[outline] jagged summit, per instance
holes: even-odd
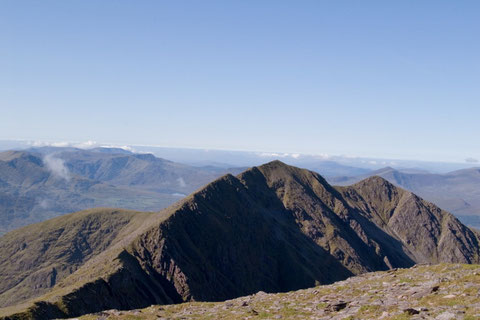
[[[384,187],[390,189],[395,188],[395,186],[383,177],[375,175],[364,179],[358,182],[353,185],[354,187],[369,186],[372,188],[375,187],[379,187],[383,188]]]
[[[57,255],[41,264],[35,277],[30,277],[18,272],[19,265],[8,271],[0,274],[0,283],[4,283],[15,273],[17,278],[0,289],[0,306],[9,306],[25,302],[31,307],[3,310],[4,315],[17,312],[18,317],[31,316],[39,318],[71,317],[104,309],[128,309],[186,301],[218,301],[254,293],[259,291],[274,292],[294,290],[337,281],[356,274],[399,267],[409,267],[417,263],[457,262],[462,263],[479,263],[479,247],[477,235],[448,213],[405,190],[398,188],[379,177],[370,178],[348,187],[332,187],[317,173],[287,165],[278,160],[250,169],[236,176],[226,175],[207,185],[178,203],[160,212],[151,214],[131,213],[118,234],[127,236],[112,236],[108,242],[94,242],[92,238],[69,233],[75,242],[91,251],[86,260],[81,260],[75,269],[60,266],[57,257],[64,256],[69,249],[42,236],[24,241],[26,246],[12,247],[8,244],[18,238],[25,230],[21,229],[0,239],[0,257],[16,256],[26,248],[46,246]],[[62,217],[56,220],[51,234],[68,232],[73,227]],[[58,269],[53,287],[38,285],[50,281],[52,268]],[[106,211],[98,214],[106,221],[114,218],[112,212]],[[97,234],[89,223],[80,218],[78,223]],[[40,253],[32,252],[30,258],[35,261]],[[113,226],[107,228],[113,232],[120,227]],[[34,297],[36,302],[27,302]]]
[[[362,196],[362,198],[367,199],[372,202],[380,202],[384,205],[389,203],[391,201],[396,197],[400,196],[409,192],[405,190],[394,185],[387,180],[379,176],[373,176],[360,181],[346,189],[351,191],[354,190],[357,194]]]
[[[294,168],[290,166],[279,160],[273,160],[260,166],[258,167],[268,168],[266,167],[277,168]]]

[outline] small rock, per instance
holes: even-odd
[[[245,307],[249,305],[247,301],[243,301],[241,305],[243,307]]]
[[[347,308],[346,307],[348,303],[343,301],[339,301],[328,305],[325,310],[328,311],[332,311],[336,312],[341,310],[345,308]]]
[[[254,315],[258,315],[258,312],[256,310],[252,309],[251,310],[250,312]]]
[[[434,285],[431,289],[432,294],[433,293],[438,291],[440,287],[437,285],[435,287]]]
[[[435,318],[437,320],[446,320],[455,319],[456,317],[457,316],[453,313],[447,311],[442,313]]]
[[[415,315],[420,313],[421,312],[417,310],[412,308],[408,308],[404,310],[404,314],[405,313],[409,315]]]
[[[456,295],[452,294],[447,295],[443,296],[444,299],[451,299],[456,297]]]

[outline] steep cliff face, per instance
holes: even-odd
[[[362,181],[350,187],[340,188],[349,205],[366,214],[367,218],[377,224],[387,233],[391,235],[402,243],[402,250],[414,261],[418,263],[458,262],[463,263],[479,263],[479,246],[478,239],[474,232],[462,224],[451,214],[442,210],[431,203],[427,202],[410,192],[396,187],[384,179],[377,177],[373,177]],[[371,237],[376,236],[372,233]]]
[[[9,318],[33,317],[42,318],[75,316],[107,309],[127,309],[186,301],[218,301],[262,291],[271,292],[289,291],[333,282],[364,272],[411,266],[418,262],[451,262],[470,263],[479,262],[479,248],[477,236],[448,213],[404,190],[398,188],[378,177],[371,178],[349,187],[332,187],[318,174],[275,161],[262,166],[252,168],[237,176],[227,175],[213,182],[179,203],[159,213],[147,214],[135,213],[128,219],[128,232],[122,232],[106,245],[103,251],[84,262],[71,274],[63,278],[45,295],[38,297],[26,312],[24,307],[4,310],[3,315],[17,314]],[[9,284],[5,289],[14,292],[16,287]],[[105,212],[105,217],[112,217],[112,213]],[[14,303],[23,301],[18,297]]]

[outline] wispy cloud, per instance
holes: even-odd
[[[468,157],[470,158],[466,158],[465,161],[465,162],[470,163],[478,163],[479,161],[479,160],[474,158]]]
[[[55,142],[37,141],[32,141],[28,144],[34,147],[70,147],[82,149],[88,149],[100,147],[103,148],[117,148],[122,149],[128,151],[135,152],[134,148],[126,145],[116,145],[102,144],[91,140],[81,142],[75,142],[59,141]]]
[[[29,143],[29,144],[34,147],[73,147],[86,149],[87,148],[92,148],[98,146],[98,144],[94,141],[87,141],[78,143],[78,142],[56,141],[57,142],[37,141],[33,141]]]
[[[73,143],[72,146],[78,148],[84,149],[93,148],[98,146],[97,142],[89,140],[89,141],[82,142],[78,143]]]
[[[34,147],[44,147],[48,146],[55,147],[68,147],[72,145],[68,142],[63,141],[55,142],[54,142],[35,141],[29,143]]]
[[[49,170],[53,173],[52,174],[67,181],[71,180],[70,179],[70,175],[69,171],[65,165],[64,160],[59,158],[56,158],[54,154],[49,154],[49,155],[44,156],[43,161],[48,170]]]
[[[46,208],[50,207],[50,201],[47,199],[42,199],[38,200],[37,198],[38,206],[39,206],[43,209],[48,209]]]
[[[125,150],[125,151],[136,152],[135,149],[129,146],[123,145],[125,146],[111,145],[102,145],[99,147],[104,148],[115,148]],[[147,152],[150,153],[152,152]]]
[[[179,186],[183,188],[187,186],[183,178],[181,177],[177,179],[177,181],[179,185]]]

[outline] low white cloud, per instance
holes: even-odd
[[[465,162],[470,163],[478,163],[479,161],[478,159],[469,157],[470,158],[466,158],[465,161]]]
[[[98,146],[97,142],[89,140],[89,141],[82,142],[78,143],[74,143],[70,146],[72,146],[76,148],[84,149],[93,148]]]
[[[42,199],[38,201],[38,205],[43,209],[46,209],[50,207],[50,201],[46,199]]]
[[[315,158],[324,160],[326,159],[330,159],[331,157],[330,155],[326,154],[317,154],[313,156]]]
[[[109,148],[117,148],[122,149],[127,151],[136,152],[132,147],[125,145],[118,145],[102,144],[92,140],[82,142],[73,142],[59,141],[55,142],[37,141],[30,141],[28,144],[34,147],[72,147],[82,149],[89,149],[98,147]]]
[[[67,147],[71,146],[71,143],[63,141],[55,142],[36,141],[29,142],[29,144],[34,147],[45,147],[49,146],[54,147]]]
[[[70,179],[70,175],[68,170],[66,166],[65,165],[64,160],[59,158],[56,158],[54,154],[49,154],[49,155],[44,156],[43,161],[48,170],[54,175],[67,181],[71,180]]]
[[[109,145],[102,145],[99,147],[104,148],[114,148],[121,149],[126,151],[135,152],[135,149],[129,146],[124,145],[126,146]],[[152,153],[150,152],[143,152],[146,153]]]
[[[186,197],[186,195],[182,193],[173,193],[172,196],[181,197]]]
[[[300,158],[301,156],[301,154],[295,153],[272,153],[265,152],[261,153],[256,154],[261,157],[271,157],[282,158],[286,158],[290,157],[296,159]]]
[[[177,179],[177,181],[179,185],[179,186],[183,188],[187,186],[183,178],[181,177]]]
[[[34,147],[73,147],[86,149],[87,148],[91,148],[97,146],[97,143],[93,141],[80,142],[80,143],[76,142],[56,141],[57,142],[37,141],[32,141],[28,143]]]

